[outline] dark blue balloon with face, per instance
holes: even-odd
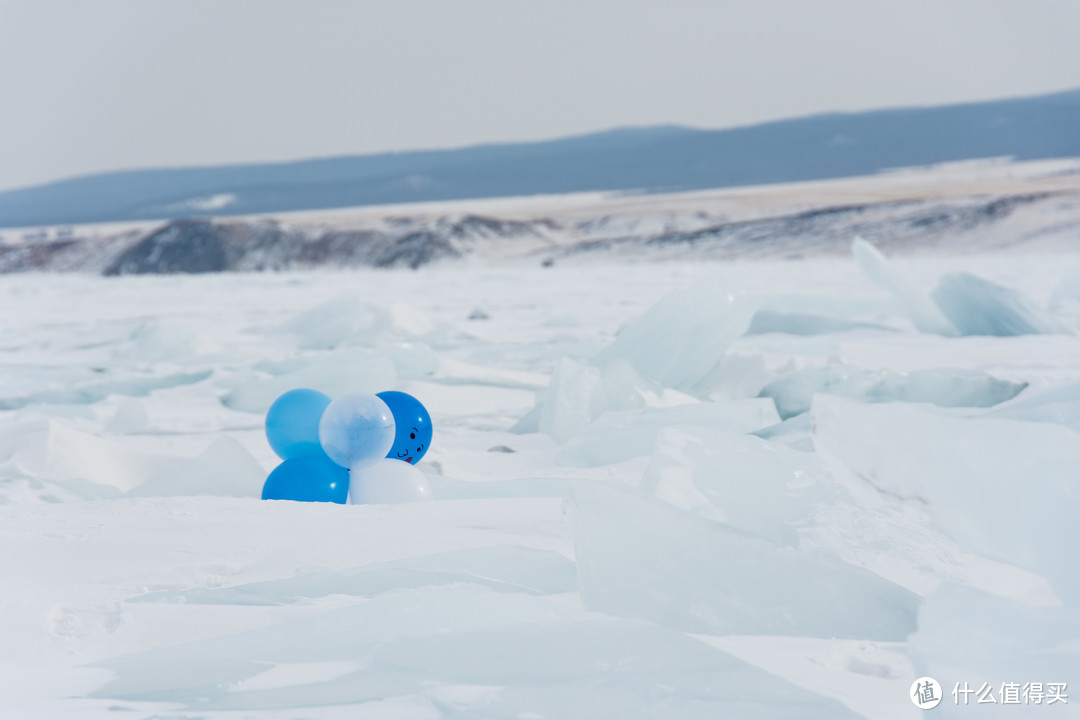
[[[391,410],[395,420],[396,430],[393,446],[386,457],[416,464],[427,452],[431,442],[433,431],[431,419],[427,409],[414,397],[401,391],[387,391],[376,394]]]
[[[349,471],[336,463],[323,453],[283,460],[270,474],[264,485],[261,499],[268,500],[287,500],[311,502],[331,502],[343,504],[347,501],[349,486]]]

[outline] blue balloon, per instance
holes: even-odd
[[[324,454],[319,454],[287,459],[281,463],[271,472],[264,485],[262,493],[262,500],[288,500],[310,502],[331,502],[343,504],[347,501],[349,486],[349,472],[331,460]]]
[[[419,461],[428,452],[433,434],[433,427],[429,413],[420,401],[406,393],[398,391],[387,391],[376,394],[387,404],[393,414],[396,430],[393,445],[385,457],[398,459],[413,464]]]
[[[271,447],[277,455],[283,459],[289,459],[311,455],[324,455],[319,439],[319,423],[323,413],[331,401],[330,397],[318,391],[309,389],[296,389],[287,392],[278,397],[268,410],[265,425],[267,438]]]
[[[393,443],[395,432],[395,424],[393,415],[386,403],[377,396],[364,393],[351,393],[333,400],[323,414],[319,424],[319,438],[323,449],[330,459],[343,467],[352,468],[362,467],[373,463],[385,457]]]

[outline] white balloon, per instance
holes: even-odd
[[[350,469],[349,502],[353,504],[396,504],[430,499],[432,494],[430,486],[423,474],[418,468],[401,460],[385,458],[371,464]]]
[[[327,455],[337,464],[349,468],[371,464],[386,456],[393,444],[395,433],[395,424],[392,412],[382,399],[374,395],[365,393],[351,393],[342,396],[329,403],[321,417],[318,430],[320,443]]]

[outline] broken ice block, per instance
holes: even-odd
[[[1014,336],[1018,335],[1066,333],[1071,332],[1058,318],[1038,306],[1020,292],[967,273],[956,273],[943,276],[932,295],[936,303],[962,335]]]
[[[692,515],[632,488],[594,483],[577,485],[569,496],[569,515],[574,539],[580,591],[588,608],[624,617],[641,618],[687,632],[718,634],[755,634],[902,640],[914,629],[918,599],[915,594],[864,569],[847,564],[831,556],[802,552],[749,533]]]
[[[598,354],[596,360],[602,364],[618,359],[626,359],[644,376],[665,386],[701,395],[700,382],[720,361],[726,348],[747,330],[755,309],[754,303],[745,296],[731,289],[709,284],[671,292],[620,331],[615,340]]]

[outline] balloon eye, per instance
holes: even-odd
[[[410,439],[415,439],[415,433],[410,433]]]

